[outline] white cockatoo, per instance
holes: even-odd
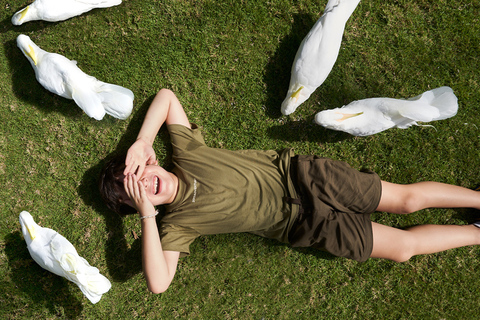
[[[17,45],[30,62],[35,72],[37,81],[47,90],[68,99],[73,99],[80,108],[89,116],[97,120],[101,120],[106,113],[116,118],[124,120],[132,113],[134,96],[132,91],[120,86],[106,83],[86,74],[77,67],[76,62],[56,53],[50,53],[45,51],[40,48],[27,36],[22,34],[17,37]]]
[[[122,0],[37,0],[14,14],[11,20],[14,25],[20,25],[28,21],[41,20],[52,22],[63,21],[78,15],[80,15],[95,8],[104,8],[114,6],[121,4]]]
[[[457,114],[458,106],[457,98],[450,87],[440,87],[421,94],[408,100],[387,98],[373,98],[355,101],[343,107],[322,111],[316,114],[315,119],[316,123],[329,129],[346,132],[356,136],[365,136],[377,133],[393,127],[404,129],[414,125],[418,125],[417,122],[427,122],[449,118]]]
[[[78,285],[83,294],[94,304],[100,300],[103,294],[109,291],[111,287],[111,283],[107,278],[100,274],[98,269],[90,265],[84,258],[80,257],[72,244],[65,238],[57,232],[51,229],[41,227],[35,223],[30,213],[26,211],[21,211],[19,218],[23,235],[26,242],[28,250],[32,258],[43,268],[57,275],[64,277]]]
[[[285,115],[293,113],[297,107],[307,100],[310,96],[325,80],[334,66],[338,56],[346,23],[361,0],[329,0],[326,6],[325,11],[306,36],[301,43],[295,57],[292,67],[289,88],[286,97],[282,103],[281,108],[281,112]]]

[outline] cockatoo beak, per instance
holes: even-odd
[[[27,56],[31,58],[35,65],[37,65],[37,61],[35,52],[32,46],[30,45],[28,46],[29,48],[28,52],[24,51]]]
[[[294,92],[291,96],[291,98],[296,99],[297,102],[300,94],[300,91],[305,87],[302,86]]]
[[[339,112],[336,112],[337,114],[341,114],[342,116],[342,118],[338,119],[336,119],[336,121],[341,122],[348,119],[358,116],[363,114],[363,112],[361,112],[354,114],[347,114]]]

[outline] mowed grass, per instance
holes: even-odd
[[[248,234],[221,235],[198,238],[192,246],[192,256],[181,260],[173,284],[165,294],[155,295],[148,293],[141,271],[140,227],[137,217],[118,218],[103,205],[97,190],[98,173],[110,154],[125,151],[134,140],[151,99],[161,87],[172,89],[178,96],[192,122],[202,126],[208,146],[232,149],[280,149],[291,146],[300,154],[316,154],[346,161],[356,168],[371,168],[387,181],[402,183],[430,180],[452,183],[471,188],[480,183],[479,138],[480,3],[476,1],[361,1],[347,24],[338,60],[324,84],[292,116],[281,116],[280,106],[288,87],[291,66],[297,47],[324,10],[327,1],[177,1],[125,1],[119,6],[90,12],[60,23],[30,22],[17,28],[10,23],[11,15],[28,4],[29,0],[0,0],[0,129],[0,305],[0,319],[173,319],[474,319],[478,317],[479,247],[470,247],[414,258],[402,264],[372,259],[362,264],[308,249],[292,249],[285,245]],[[341,106],[355,100],[373,97],[408,98],[443,85],[452,87],[459,100],[459,113],[452,119],[431,123],[434,127],[413,127],[406,130],[394,129],[362,138],[324,129],[312,123],[315,112]],[[103,81],[125,86],[135,92],[134,113],[125,122],[106,116],[101,122],[89,118],[72,101],[50,94],[36,82],[33,70],[14,42],[19,34],[27,34],[39,47],[75,60],[83,71]],[[112,281],[112,288],[95,306],[90,303],[75,285],[42,269],[29,257],[17,217],[22,210],[28,210],[40,225],[57,230],[74,244],[80,254]],[[446,224],[469,224],[479,215],[476,210],[429,209],[406,216],[373,213],[372,220],[401,228],[423,223]],[[167,165],[170,154],[167,134],[162,130],[155,144],[160,161]]]

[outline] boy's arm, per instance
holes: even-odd
[[[162,89],[157,93],[148,110],[136,141],[128,150],[125,165],[124,174],[133,173],[137,175],[137,177],[141,177],[146,164],[157,164],[155,153],[152,147],[155,138],[159,130],[164,123],[168,125],[173,124],[179,124],[190,128],[190,124],[181,104],[173,92],[167,89]]]
[[[163,251],[155,218],[142,219],[142,262],[144,274],[149,291],[156,293],[161,293],[166,291],[171,283],[176,272],[178,262],[180,254],[179,252],[171,251]]]
[[[125,191],[130,198],[134,206],[138,211],[141,217],[149,217],[141,219],[142,237],[142,262],[144,274],[147,284],[149,290],[154,293],[161,293],[167,290],[176,272],[179,257],[180,253],[173,251],[163,251],[157,226],[155,216],[155,209],[146,195],[145,190],[134,174],[128,174],[124,180]]]

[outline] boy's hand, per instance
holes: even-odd
[[[127,194],[132,202],[135,209],[139,212],[140,216],[146,216],[151,215],[155,213],[155,209],[153,205],[148,198],[146,194],[144,185],[139,181],[137,179],[136,175],[130,173],[125,176],[124,181],[124,187]]]
[[[139,179],[142,175],[146,165],[151,165],[158,164],[155,153],[151,145],[139,138],[128,150],[125,162],[126,167],[124,171],[125,177],[128,173],[135,174]]]

